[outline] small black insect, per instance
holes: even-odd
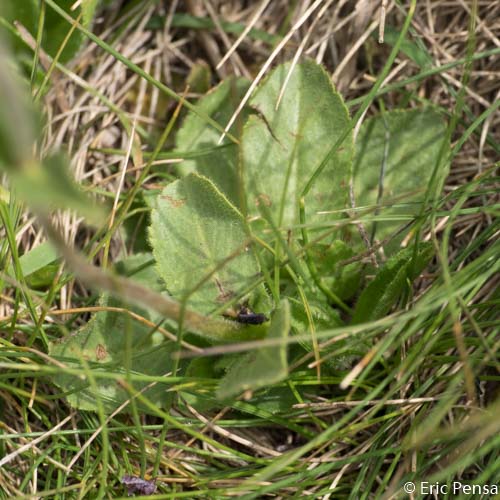
[[[255,313],[246,307],[242,307],[238,312],[236,317],[236,321],[244,324],[259,325],[269,320],[264,314],[260,313]]]
[[[257,325],[264,323],[269,320],[264,314],[260,313],[256,313],[252,311],[246,306],[240,306],[237,311],[227,311],[224,315],[242,324]]]

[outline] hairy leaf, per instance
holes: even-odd
[[[373,280],[363,291],[357,302],[351,322],[353,324],[376,320],[382,317],[389,312],[391,308],[400,297],[405,289],[420,273],[427,265],[432,257],[433,253],[433,249],[432,244],[428,243],[420,245],[420,250],[414,262],[412,258],[413,254],[413,248],[409,248],[402,251],[390,258],[377,274]]]
[[[348,113],[341,97],[334,89],[329,77],[322,67],[310,61],[305,61],[294,68],[278,108],[276,109],[279,94],[290,68],[290,63],[278,66],[260,86],[249,103],[257,112],[250,117],[244,129],[242,140],[242,154],[245,186],[249,213],[259,214],[259,205],[267,207],[277,225],[291,225],[298,222],[298,204],[302,191],[317,168],[350,125]],[[316,215],[319,210],[341,210],[346,206],[353,148],[351,132],[332,157],[321,174],[316,180],[305,201],[308,221],[325,221],[325,215]],[[337,213],[329,215],[329,219],[341,216]]]
[[[331,289],[336,295],[343,300],[347,300],[356,294],[359,287],[361,275],[361,267],[358,262],[347,264],[342,262],[354,256],[354,251],[347,244],[340,240],[336,240],[329,244],[318,243],[311,246],[310,253],[314,260],[318,272],[321,276],[325,285]]]
[[[245,290],[255,282],[260,274],[259,265],[251,249],[242,216],[209,179],[195,174],[191,174],[186,177],[168,185],[156,199],[156,206],[151,215],[150,239],[160,274],[172,296],[180,301],[188,298],[189,307],[199,312],[209,313],[220,308],[241,294],[245,295]],[[265,293],[262,286],[253,289],[254,294]]]
[[[162,376],[167,374],[172,366],[171,354],[176,342],[165,340],[159,332],[153,333],[154,328],[132,318],[124,312],[102,311],[95,314],[89,322],[75,334],[51,344],[48,353],[69,368],[78,369],[85,375],[85,367],[81,360],[85,360],[93,373],[109,373],[120,376],[126,381],[128,372],[151,376]],[[113,378],[95,378],[97,389],[92,388],[88,378],[67,374],[63,370],[54,377],[56,384],[64,390],[69,391],[68,400],[72,406],[80,409],[96,411],[98,407],[96,399],[100,399],[107,411],[112,411],[132,395]],[[121,274],[130,275],[138,282],[161,292],[162,288],[155,270],[151,254],[137,254],[120,265]],[[118,307],[125,308],[153,323],[159,323],[162,318],[155,312],[126,304],[103,293],[99,302],[102,307]],[[159,383],[142,393],[159,407],[165,406],[168,394],[164,384]],[[144,389],[149,382],[136,381],[133,385],[135,392]]]
[[[416,109],[409,111],[391,111],[368,119],[363,123],[356,141],[356,153],[354,165],[354,189],[356,205],[360,207],[380,205],[380,217],[385,220],[376,222],[376,226],[366,224],[370,231],[375,230],[375,236],[381,240],[413,217],[420,209],[423,198],[430,181],[433,170],[440,158],[440,153],[445,137],[446,125],[440,114],[430,109]],[[383,187],[379,199],[379,186]]]
[[[176,146],[179,151],[192,153],[197,152],[205,152],[194,159],[186,160],[179,164],[178,168],[182,176],[192,172],[197,172],[209,178],[236,206],[240,206],[240,200],[238,180],[238,146],[226,138],[222,145],[217,145],[221,133],[197,115],[189,113],[177,135]],[[248,89],[249,83],[244,79],[228,78],[205,96],[198,102],[197,106],[222,126],[226,125],[244,93]],[[246,109],[230,132],[235,136],[239,138],[243,122],[247,114]]]

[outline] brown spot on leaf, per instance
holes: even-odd
[[[96,359],[100,361],[106,358],[107,356],[107,351],[104,345],[100,344],[97,344],[95,352],[96,356]]]
[[[272,206],[272,202],[269,196],[264,193],[260,193],[256,198],[256,199],[255,203],[257,207],[261,205],[262,204],[268,207]]]
[[[167,195],[162,195],[161,198],[166,200],[172,207],[177,208],[178,208],[184,205],[186,201],[187,200],[183,198],[177,199]]]

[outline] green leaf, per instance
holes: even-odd
[[[93,220],[102,221],[103,212],[93,205],[72,180],[68,171],[69,161],[61,154],[53,155],[40,160],[33,155],[34,146],[41,131],[41,119],[29,96],[29,90],[25,81],[16,73],[13,59],[3,52],[0,46],[0,67],[11,68],[15,71],[0,71],[0,169],[7,173],[15,193],[34,209],[46,211],[52,208],[68,208],[73,209]]]
[[[172,27],[179,28],[184,28],[202,30],[213,30],[217,28],[213,21],[207,17],[198,17],[187,13],[177,12],[171,18]],[[247,37],[256,40],[260,40],[271,45],[275,45],[281,41],[282,37],[268,33],[264,30],[252,29],[247,33]],[[229,22],[219,19],[220,25],[225,32],[240,35],[246,28],[246,24],[235,22]],[[163,29],[165,22],[165,16],[152,17],[157,26],[148,26],[148,29]]]
[[[0,66],[5,70],[0,72],[0,169],[4,169],[9,173],[14,173],[32,161],[32,151],[34,143],[41,131],[41,122],[40,117],[33,105],[29,93],[29,86],[27,82],[21,75],[14,61],[14,57],[5,51],[0,39]]]
[[[302,191],[316,169],[329,152],[332,146],[351,125],[347,110],[340,95],[336,92],[326,71],[312,61],[305,61],[294,68],[281,101],[276,110],[278,97],[290,67],[290,63],[278,66],[260,86],[249,103],[258,113],[250,117],[243,131],[242,144],[242,154],[248,213],[259,214],[258,204],[268,205],[276,225],[292,225],[298,222],[298,203]],[[306,213],[309,221],[326,221],[326,215],[316,215],[318,210],[340,210],[346,207],[353,149],[352,133],[348,137],[333,156],[317,180],[306,198]],[[330,215],[328,219],[341,217],[339,213]]]
[[[188,307],[199,312],[209,313],[222,307],[254,284],[260,273],[259,265],[249,245],[243,218],[239,212],[215,186],[209,179],[195,174],[191,174],[186,177],[167,186],[157,198],[156,205],[151,217],[150,238],[160,275],[164,279],[167,289],[174,298],[182,302],[189,293]],[[258,295],[265,292],[262,285],[253,289],[252,293]]]
[[[36,38],[36,34],[39,12],[39,0],[25,0],[21,1],[11,0],[3,0],[0,3],[0,15],[10,23],[17,21],[23,26]],[[12,43],[15,50],[24,50],[27,48],[19,38],[7,33],[8,37],[7,36],[8,41]]]
[[[210,82],[212,78],[212,74],[211,69],[209,65],[206,61],[202,60],[197,60],[194,64],[190,70],[186,82],[189,87],[190,91],[195,93],[204,94],[208,92],[210,88]]]
[[[361,265],[357,262],[346,264],[341,263],[349,259],[355,255],[354,250],[341,240],[336,240],[329,244],[317,243],[312,245],[310,249],[310,254],[313,258],[318,272],[326,286],[332,290],[340,299],[345,300],[349,299],[355,295],[359,288],[361,273]]]
[[[297,395],[287,386],[274,386],[265,391],[261,391],[253,397],[252,397],[250,401],[245,401],[245,408],[255,408],[255,412],[260,414],[266,412],[274,416],[288,412],[292,409],[293,405],[297,403]],[[316,392],[312,386],[304,386],[296,385],[295,390],[305,399]],[[237,403],[241,404],[241,401]]]
[[[42,45],[45,51],[53,57],[56,55],[71,28],[70,24],[51,8],[47,5],[46,12]],[[78,29],[75,29],[71,35],[62,52],[59,60],[63,63],[68,61],[74,57],[78,52],[85,37]],[[76,19],[81,12],[82,6],[74,10],[70,10],[75,0],[57,0],[56,3],[72,17]],[[83,18],[80,22],[87,26],[91,19],[90,13],[93,13],[92,2],[85,0],[82,4],[84,9]]]
[[[48,241],[46,241],[35,247],[20,257],[19,262],[24,276],[26,277],[35,272],[52,263],[58,258],[58,254],[54,246]]]
[[[420,250],[414,262],[412,260],[414,248],[408,248],[391,257],[379,271],[373,280],[363,291],[358,300],[352,317],[351,324],[356,324],[375,320],[381,318],[386,315],[401,296],[405,289],[422,271],[427,265],[432,257],[434,250],[432,244],[428,243],[424,243],[420,245]]]
[[[105,212],[99,207],[94,205],[69,175],[68,169],[69,161],[63,154],[57,154],[44,159],[42,164],[35,162],[27,165],[22,169],[11,176],[17,194],[34,209],[45,211],[56,208],[67,209],[72,209],[83,215],[93,222],[101,222]]]
[[[432,56],[430,55],[422,41],[416,37],[415,41],[408,38],[404,38],[400,46],[400,51],[410,58],[412,60],[419,66],[424,69],[430,67],[433,62]],[[393,47],[400,35],[400,31],[392,26],[386,24],[384,32],[384,41]],[[378,36],[378,29],[375,35]]]
[[[146,199],[145,193],[139,192],[135,197],[129,210],[129,212],[122,225],[121,230],[126,246],[132,253],[151,252],[148,236],[148,226],[151,207]],[[148,195],[151,192],[147,191]]]
[[[235,396],[246,390],[254,390],[277,383],[284,379],[288,374],[287,351],[286,340],[290,330],[290,308],[287,300],[283,300],[278,309],[274,312],[271,322],[267,339],[282,340],[281,344],[276,346],[262,347],[252,351],[235,361],[221,381],[217,394],[218,399],[224,399]]]
[[[82,4],[83,20],[83,26],[89,26],[93,20],[94,16],[99,0],[82,0]]]
[[[338,311],[330,306],[324,301],[320,300],[321,295],[319,295],[316,289],[307,289],[308,308],[316,330],[323,330],[333,328],[343,324],[340,318]],[[291,312],[291,324],[295,334],[303,334],[310,331],[309,319],[302,301],[298,296],[289,297]],[[311,350],[311,342],[304,342],[302,345],[309,351]]]
[[[152,328],[131,318],[126,313],[103,311],[95,314],[89,322],[75,334],[49,345],[49,354],[70,368],[78,369],[85,375],[82,359],[86,361],[93,373],[103,373],[118,374],[126,380],[127,372],[152,376],[161,376],[167,374],[172,367],[171,352],[175,346],[174,342],[164,340],[163,336],[158,332],[151,334]],[[65,391],[69,391],[68,400],[72,406],[80,409],[97,411],[96,399],[100,398],[109,413],[122,403],[130,398],[130,394],[113,378],[96,378],[97,393],[89,383],[88,378],[65,373],[62,369],[54,378],[55,383]],[[134,280],[158,291],[162,291],[162,286],[158,279],[151,254],[137,254],[118,266],[121,274],[132,275]],[[162,318],[152,311],[125,304],[107,294],[103,294],[99,302],[101,306],[123,307],[155,323],[159,323]],[[142,393],[161,408],[169,398],[165,385],[159,383]],[[148,382],[134,382],[134,389],[138,391],[144,388]]]
[[[207,152],[193,159],[183,161],[178,166],[179,172],[183,175],[196,172],[209,178],[235,205],[239,207],[238,176],[238,146],[226,138],[222,146],[217,145],[221,133],[197,115],[189,113],[178,133],[176,139],[176,146],[179,151],[193,153],[199,151]],[[197,107],[223,126],[228,122],[242,97],[248,88],[249,84],[247,80],[241,79],[228,78],[205,96],[199,100]],[[239,120],[230,132],[239,138],[241,127],[248,112],[244,111]]]
[[[10,22],[19,21],[36,39],[40,13],[39,1],[34,0],[2,0],[3,5],[1,14]],[[49,7],[46,6],[42,40],[42,47],[52,58],[56,55],[71,27],[65,20]],[[56,4],[62,8],[75,19],[83,12],[81,23],[86,27],[90,26],[99,0],[82,0],[81,6],[74,10],[71,9],[76,0],[56,0]],[[84,39],[84,34],[75,29],[64,48],[59,59],[63,64],[73,58],[79,50]],[[26,51],[26,47],[13,37],[16,49]]]
[[[188,387],[183,388],[184,390],[180,391],[180,397],[186,401],[189,405],[193,407],[198,411],[206,412],[220,407],[220,402],[216,399],[215,394],[217,383],[225,373],[224,367],[218,367],[218,362],[212,357],[201,357],[192,359],[186,369],[185,376],[194,379],[198,379],[213,380],[213,384],[194,384]],[[231,355],[227,355],[218,359],[231,358]]]
[[[357,207],[372,206],[377,204],[379,184],[379,179],[382,178],[383,192],[379,202],[382,207],[379,217],[387,219],[376,223],[376,236],[380,241],[393,232],[419,212],[421,203],[435,166],[440,157],[440,153],[446,134],[446,125],[441,115],[431,109],[415,109],[408,111],[392,111],[367,119],[363,124],[357,137],[354,167],[354,193]],[[373,229],[373,224],[366,223],[367,228]],[[443,158],[447,157],[446,151]],[[393,206],[397,202],[399,206]]]
[[[46,288],[50,286],[54,281],[57,275],[60,268],[60,264],[54,263],[53,264],[49,264],[42,268],[36,271],[26,278],[26,282],[29,287],[36,290]]]
[[[322,348],[320,351],[321,358],[325,358],[322,364],[322,370],[324,368],[336,371],[346,369],[352,365],[353,360],[358,358],[367,350],[367,346],[363,341],[348,339],[350,340],[340,340],[328,346]],[[310,313],[314,326],[316,332],[338,328],[344,324],[337,310],[318,298],[321,296],[316,289],[305,288]],[[303,302],[297,298],[290,299],[291,309],[291,321],[292,331],[294,335],[303,335],[311,332],[309,320],[305,310]],[[308,352],[313,352],[314,348],[312,340],[300,340],[299,345]],[[331,353],[338,353],[340,348],[344,349],[341,354],[331,355]],[[300,352],[299,358],[303,358],[303,352]],[[349,345],[349,350],[345,349],[346,345]]]

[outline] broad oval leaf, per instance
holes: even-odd
[[[182,175],[196,172],[209,178],[236,206],[240,206],[240,199],[238,179],[238,145],[226,138],[221,146],[217,144],[221,133],[197,115],[189,112],[176,137],[176,148],[181,153],[187,153],[191,156],[195,153],[200,153],[194,158],[185,160],[176,167]],[[237,105],[249,86],[249,82],[242,78],[228,78],[198,101],[197,107],[223,126],[228,122]],[[240,137],[243,123],[247,115],[246,108],[230,131],[235,137]]]
[[[245,294],[245,290],[255,284],[260,275],[259,265],[251,249],[243,218],[239,212],[209,179],[195,174],[191,174],[168,185],[157,198],[151,218],[150,238],[160,275],[164,280],[168,291],[176,299],[180,301],[187,299],[189,307],[201,313],[209,313],[222,308],[225,303]],[[262,285],[252,289],[253,294],[265,293]]]
[[[320,165],[336,142],[350,129],[350,118],[340,95],[335,91],[328,75],[322,67],[311,61],[307,61],[294,67],[277,110],[278,98],[290,68],[290,63],[278,66],[260,86],[249,103],[257,113],[250,117],[244,129],[242,141],[243,176],[247,195],[248,212],[258,214],[258,207],[261,203],[269,208],[276,225],[292,225],[298,222],[298,204],[303,190],[316,169]],[[349,130],[347,137],[330,159],[305,199],[308,221],[325,221],[325,215],[316,215],[319,210],[336,211],[346,207],[353,149],[352,134]],[[341,217],[338,213],[328,217]]]
[[[379,218],[388,219],[376,222],[375,235],[380,241],[413,217],[419,211],[434,168],[440,159],[449,157],[446,151],[443,156],[441,152],[446,135],[446,125],[440,114],[430,109],[417,109],[409,111],[391,111],[368,119],[363,123],[356,141],[356,152],[353,172],[356,207],[381,206]],[[373,231],[373,225],[366,223],[367,228]],[[446,175],[446,167],[438,175]],[[383,189],[379,198],[379,184]]]
[[[82,359],[86,361],[93,373],[120,375],[124,380],[128,374],[164,377],[172,367],[171,353],[176,346],[175,342],[164,340],[160,333],[152,333],[155,328],[134,319],[123,311],[100,311],[93,315],[92,319],[75,334],[49,345],[49,354],[70,368],[81,370],[81,375],[86,375]],[[98,411],[97,400],[100,399],[105,409],[110,412],[131,397],[130,393],[112,377],[95,377],[96,387],[92,386],[86,377],[81,377],[61,370],[54,378],[55,383],[65,391],[69,392],[68,401],[74,407],[85,410]],[[158,291],[163,290],[154,266],[154,261],[151,254],[137,254],[116,266],[121,274],[132,275],[134,280]],[[100,306],[125,308],[154,324],[161,323],[162,317],[153,311],[126,304],[104,293],[99,300]],[[164,384],[159,383],[142,393],[160,408],[168,402],[169,395]],[[136,391],[145,389],[150,381],[135,381],[132,388]],[[130,411],[130,407],[125,407],[124,412]]]

